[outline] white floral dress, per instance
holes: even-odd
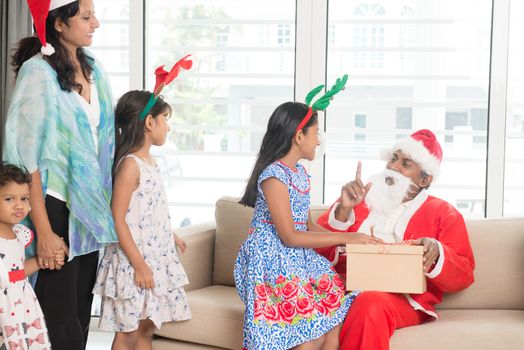
[[[51,349],[43,314],[34,292],[23,271],[25,259],[25,248],[33,241],[33,232],[23,225],[16,225],[12,228],[16,235],[16,239],[6,239],[0,238],[0,326],[7,349],[14,349],[19,350],[30,349],[38,350]]]
[[[140,320],[150,319],[158,329],[165,322],[186,320],[191,318],[188,302],[183,288],[188,282],[187,276],[179,260],[170,221],[168,204],[159,167],[150,165],[133,155],[127,155],[136,161],[140,170],[140,179],[138,187],[133,193],[126,216],[126,221],[138,249],[153,272],[155,287],[151,289],[138,288],[134,281],[134,270],[118,243],[106,246],[100,265],[93,293],[102,296],[100,328],[107,331],[128,332],[136,330]]]

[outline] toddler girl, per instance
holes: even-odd
[[[31,181],[31,176],[27,171],[2,161],[0,167],[0,322],[0,326],[7,349],[50,349],[50,345],[42,311],[36,297],[33,289],[26,276],[31,275],[39,269],[36,256],[26,260],[24,250],[33,240],[33,232],[26,227],[19,224],[28,214],[30,210],[29,201],[29,189]],[[54,253],[55,263],[60,266],[64,265],[65,252],[61,250]]]

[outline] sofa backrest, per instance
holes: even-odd
[[[246,238],[253,213],[253,209],[239,204],[239,198],[227,197],[223,197],[218,200],[216,204],[215,216],[216,224],[215,248],[214,257],[213,282],[215,284],[234,286],[233,269],[241,245]]]
[[[470,287],[460,292],[446,295],[438,308],[457,309],[515,309],[524,310],[524,218],[518,219],[504,218],[506,219],[490,219],[466,220],[469,236],[474,254],[476,265],[474,273],[475,281]]]
[[[438,308],[457,309],[524,309],[524,218],[520,219],[492,219],[470,220],[466,222],[476,262],[475,275],[475,283],[464,291],[447,295]],[[233,268],[240,246],[246,238],[253,210],[238,204],[238,198],[226,197],[217,200],[216,211],[216,231],[213,280],[215,284],[229,285],[234,286],[233,273]],[[311,211],[313,221],[328,208],[327,206],[312,206]]]

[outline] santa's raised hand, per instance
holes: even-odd
[[[361,174],[362,164],[359,160],[357,167],[355,178],[354,180],[347,183],[342,187],[341,191],[340,202],[335,212],[335,218],[339,221],[345,222],[353,209],[353,208],[364,200],[372,185],[371,183],[364,184],[361,179]]]

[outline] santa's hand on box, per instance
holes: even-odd
[[[339,221],[346,222],[349,215],[353,208],[364,200],[371,187],[371,183],[364,184],[361,179],[361,170],[362,166],[359,160],[357,167],[355,178],[354,180],[347,183],[343,186],[341,190],[340,203],[335,211],[335,218]]]
[[[434,239],[425,237],[417,239],[409,241],[411,245],[418,245],[424,247],[423,266],[425,272],[428,272],[432,265],[436,263],[440,255],[439,247],[437,241]]]

